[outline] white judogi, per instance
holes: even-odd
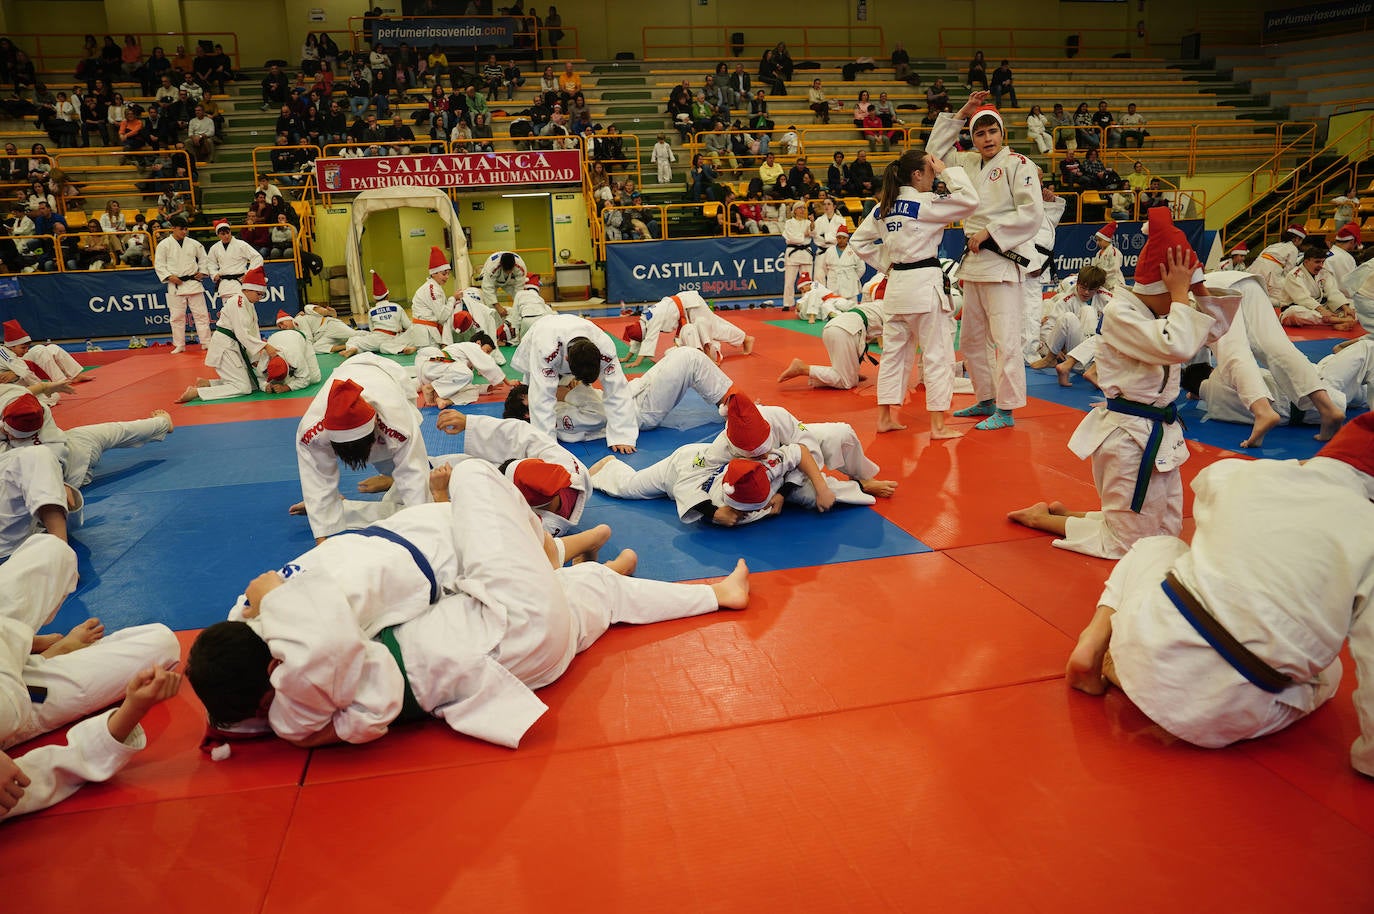
[[[556,391],[560,376],[571,373],[567,361],[567,345],[576,339],[585,338],[595,344],[600,354],[601,365],[600,378],[606,402],[608,446],[636,445],[639,429],[628,383],[621,368],[613,340],[596,325],[581,317],[560,314],[543,318],[535,323],[521,342],[512,359],[513,366],[523,374],[529,387],[528,400],[531,424],[537,429],[556,434]]]
[[[169,666],[180,658],[180,647],[174,634],[163,624],[148,624],[113,632],[81,650],[50,658],[30,653],[34,635],[51,621],[66,597],[76,589],[77,559],[73,549],[56,537],[44,534],[31,537],[0,568],[0,749],[6,749],[92,713],[120,699],[131,676],[150,666]],[[33,447],[10,453],[32,452],[50,455],[44,448]]]
[[[167,297],[169,312],[169,320],[175,352],[185,348],[185,315],[189,306],[199,339],[203,347],[208,347],[211,333],[204,288],[200,280],[193,278],[196,274],[206,272],[206,252],[199,242],[189,236],[179,241],[170,234],[159,242],[154,252],[154,268],[159,281],[167,282],[170,277],[184,277],[180,285],[167,284]]]
[[[1338,653],[1348,637],[1360,681],[1353,697],[1362,731],[1351,750],[1353,767],[1374,776],[1374,615],[1369,610],[1374,594],[1374,506],[1370,502],[1371,478],[1343,462],[1317,457],[1305,462],[1223,460],[1202,470],[1193,482],[1196,529],[1191,546],[1169,536],[1140,540],[1113,570],[1099,603],[1113,607],[1110,649],[1119,682],[1139,709],[1170,733],[1195,745],[1213,748],[1275,732],[1314,711],[1334,694],[1342,674]],[[1294,684],[1274,695],[1251,684],[1199,635],[1162,590],[1161,581],[1170,570],[1225,629],[1271,667],[1293,678]]]
[[[721,343],[741,348],[745,345],[747,337],[743,330],[720,316],[699,293],[693,290],[685,290],[669,297],[680,302],[689,321],[679,331],[678,345],[705,349],[718,361],[722,358]]]
[[[1302,264],[1303,259],[1300,251],[1294,243],[1287,241],[1282,241],[1266,247],[1256,259],[1251,263],[1249,272],[1260,277],[1265,284],[1267,296],[1277,305],[1283,302],[1283,287],[1286,274]]]
[[[1096,335],[1099,331],[1103,315],[1111,299],[1111,294],[1103,290],[1097,290],[1089,301],[1083,301],[1076,288],[1045,301],[1036,344],[1036,359],[1053,354],[1067,354],[1082,344],[1085,339]]]
[[[518,254],[514,255],[515,261],[513,269],[508,273],[500,268],[500,257],[507,252],[498,251],[489,256],[481,268],[479,276],[481,293],[483,301],[490,309],[496,306],[498,288],[513,297],[515,293],[524,286],[528,272],[524,261]]]
[[[592,478],[595,489],[613,497],[636,500],[670,498],[675,501],[679,518],[683,523],[693,523],[705,516],[708,505],[712,510],[725,504],[721,479],[727,463],[716,459],[718,450],[713,444],[698,442],[680,447],[667,457],[644,469],[636,470],[618,458],[610,459]],[[774,495],[782,488],[788,474],[800,467],[801,445],[788,445],[759,455],[755,459],[765,467]],[[735,526],[741,526],[767,517],[770,513],[766,507],[745,514]]]
[[[1350,297],[1348,293],[1344,293],[1344,287],[1347,277],[1356,269],[1357,265],[1353,256],[1343,248],[1333,245],[1329,250],[1329,255],[1325,263],[1325,269],[1334,279],[1337,288],[1342,290],[1346,297]]]
[[[395,355],[414,345],[411,332],[412,323],[404,308],[383,298],[373,305],[368,314],[369,331],[354,331],[345,345],[362,353],[380,352]]]
[[[203,400],[215,400],[252,394],[257,388],[255,373],[261,369],[259,362],[266,362],[265,343],[260,333],[255,305],[240,292],[226,299],[218,316],[215,329],[209,343],[205,364],[217,372],[220,379],[209,386],[197,388],[198,397]]]
[[[823,285],[829,285],[828,270],[829,264],[825,257],[835,246],[839,227],[846,225],[845,217],[837,213],[828,217],[823,213],[815,218],[813,229],[813,241],[816,248],[813,263],[813,280]]]
[[[421,346],[438,346],[452,342],[452,320],[455,303],[442,286],[432,275],[414,293],[411,304],[412,327],[411,331],[412,345]]]
[[[276,331],[268,336],[266,340],[288,364],[289,370],[284,382],[290,390],[301,390],[321,381],[321,372],[315,350],[301,331],[293,329]],[[267,382],[266,373],[267,359],[255,363],[254,370],[259,387],[265,389]]]
[[[641,313],[639,318],[642,340],[630,342],[629,347],[633,355],[643,354],[646,358],[655,358],[659,344],[659,336],[666,334],[673,340],[680,331],[690,323],[695,314],[687,312],[687,305],[690,300],[683,294],[665,297],[655,304],[646,306]],[[706,307],[703,299],[700,308],[694,306],[693,311],[697,312]]]
[[[335,346],[345,345],[358,331],[339,318],[323,315],[313,310],[313,306],[307,306],[294,317],[297,327],[308,339],[316,353],[327,353],[333,351]]]
[[[431,584],[404,546],[376,537],[344,534],[294,560],[287,582],[263,597],[260,616],[248,622],[282,663],[270,674],[275,693],[267,719],[278,736],[300,740],[331,724],[342,740],[361,744],[383,736],[400,711],[407,685],[422,709],[460,733],[513,748],[547,708],[532,692],[558,679],[578,652],[591,645],[614,622],[646,623],[707,613],[719,608],[709,586],[668,584],[621,576],[593,561],[555,572],[542,549],[543,530],[515,488],[484,460],[463,460],[454,465],[451,503],[407,509],[378,524],[405,538],[428,559],[441,597],[431,604]],[[406,672],[375,635],[392,625]]]
[[[1103,507],[1083,518],[1067,517],[1065,538],[1053,542],[1056,547],[1105,558],[1119,558],[1136,540],[1159,534],[1178,535],[1182,526],[1182,484],[1178,469],[1190,456],[1178,422],[1163,424],[1163,435],[1140,512],[1129,509],[1141,460],[1155,423],[1149,419],[1108,411],[1103,404],[1090,409],[1071,437],[1068,447],[1080,459],[1092,458],[1094,479]],[[1237,297],[1204,299],[1197,310],[1175,301],[1167,317],[1157,317],[1128,289],[1118,289],[1106,311],[1097,353],[1099,386],[1108,399],[1119,398],[1160,408],[1174,403],[1179,393],[1179,365],[1224,333],[1240,304]]]
[[[997,254],[986,250],[966,253],[960,265],[960,278],[965,282],[961,347],[978,402],[994,400],[999,409],[1012,410],[1026,404],[1026,383],[1022,341],[1025,309],[1024,269]],[[973,177],[979,202],[977,210],[964,221],[965,236],[972,237],[985,228],[1003,251],[1013,251],[1029,259],[1034,252],[1034,240],[1045,219],[1037,166],[1006,146],[985,163],[977,152],[959,152],[956,146],[964,120],[946,111],[939,115],[926,146],[950,164],[965,166]]]
[[[382,357],[365,353],[349,358],[336,369],[313,400],[297,428],[296,451],[304,501],[314,537],[326,537],[347,529],[358,529],[393,512],[399,507],[430,503],[428,456],[421,432],[415,382],[402,367]],[[377,411],[376,426],[369,462],[382,474],[392,476],[395,482],[382,502],[341,499],[339,491],[339,461],[331,446],[320,434],[333,380],[351,379],[364,388],[364,399]]]
[[[51,807],[71,796],[85,783],[106,781],[121,769],[139,751],[147,746],[147,738],[141,726],[136,724],[124,744],[118,742],[109,734],[108,721],[112,711],[77,723],[66,733],[66,743],[36,748],[13,759],[30,782],[19,802],[10,811],[0,810],[0,821]]]
[[[499,344],[499,329],[501,322],[499,314],[485,302],[483,291],[476,287],[467,287],[455,299],[454,306],[455,312],[460,308],[468,312],[479,329],[491,338],[493,342]],[[492,358],[499,364],[503,365],[507,362],[499,348],[492,353]]]
[[[1104,287],[1109,291],[1113,291],[1119,286],[1124,285],[1125,280],[1122,272],[1123,258],[1119,249],[1113,244],[1109,244],[1105,249],[1100,249],[1093,257],[1091,264],[1101,269],[1106,273],[1107,277]]]
[[[1301,264],[1286,274],[1283,283],[1283,296],[1274,302],[1282,307],[1282,323],[1291,326],[1319,325],[1327,321],[1331,312],[1349,304],[1349,300],[1340,290],[1332,274],[1324,267],[1314,275],[1308,271],[1305,265]],[[1324,313],[1321,308],[1331,309]]]
[[[420,385],[430,384],[438,397],[457,405],[471,404],[487,392],[489,386],[505,381],[504,372],[491,356],[476,342],[462,342],[448,344],[442,348],[427,346],[415,352],[416,379]],[[480,375],[486,383],[474,384],[474,375]]]
[[[216,241],[206,251],[205,270],[217,284],[217,295],[222,301],[242,291],[241,277],[249,271],[263,266],[264,261],[259,251],[243,240],[232,236],[227,244],[221,240]]]
[[[1045,202],[1043,208],[1043,220],[1033,240],[1034,252],[1027,267],[1023,288],[1025,303],[1023,334],[1023,346],[1026,362],[1035,361],[1039,356],[1035,355],[1041,330],[1040,319],[1044,302],[1044,283],[1053,277],[1045,275],[1052,258],[1057,228],[1066,208],[1067,200],[1057,196],[1050,202]]]
[[[669,412],[679,404],[689,389],[694,390],[709,404],[717,405],[732,386],[732,381],[712,360],[699,350],[682,347],[669,348],[649,370],[628,382],[639,430],[648,430],[659,427]],[[606,433],[607,411],[602,393],[593,387],[578,385],[570,390],[556,408],[557,438],[562,441],[575,442],[603,438]]]
[[[881,337],[884,331],[884,316],[880,299],[877,304],[869,303],[858,304],[837,313],[828,320],[822,334],[822,341],[830,358],[830,366],[812,365],[809,369],[808,380],[809,386],[851,389],[858,384],[861,364],[868,349],[869,343]]]
[[[809,289],[797,301],[797,317],[812,320],[818,318],[823,321],[829,320],[833,315],[853,306],[854,302],[834,292],[818,281],[814,281]]]
[[[825,277],[823,283],[840,296],[851,301],[857,300],[860,294],[864,264],[848,244],[843,249],[837,244],[825,252],[823,256],[818,258],[824,267],[823,274],[818,267],[818,272]]]
[[[880,405],[899,406],[905,402],[917,349],[921,350],[927,409],[934,413],[949,410],[954,388],[954,351],[948,323],[953,304],[944,287],[945,277],[938,263],[938,247],[947,224],[971,217],[980,203],[972,180],[964,168],[956,165],[946,169],[941,176],[951,193],[944,197],[903,185],[889,213],[882,215],[878,207],[871,211],[851,238],[850,245],[867,264],[888,276],[883,302],[883,354],[877,378],[877,398]],[[902,264],[927,263],[921,268],[904,269]],[[1020,323],[1018,310],[1016,332],[1019,340]]]
[[[527,286],[515,293],[508,317],[509,324],[516,329],[519,336],[523,337],[533,323],[541,318],[555,313],[553,309],[544,299],[537,288]]]
[[[1338,409],[1360,408],[1369,406],[1374,377],[1374,340],[1364,338],[1324,358],[1315,366],[1322,385]],[[1200,386],[1200,398],[1205,401],[1207,419],[1248,424],[1252,418],[1247,405],[1255,400],[1244,396],[1230,366],[1220,365]],[[1261,377],[1267,396],[1280,416],[1318,425],[1322,418],[1307,396],[1294,401],[1288,397],[1271,372],[1262,370]]]
[[[555,536],[563,536],[579,523],[593,487],[588,469],[580,460],[551,437],[519,419],[502,419],[480,415],[466,416],[463,446],[463,454],[482,459],[499,467],[508,461],[532,458],[564,467],[571,475],[571,487],[580,494],[567,517],[542,509],[534,509],[544,528]]]
[[[797,278],[802,270],[812,266],[813,260],[810,243],[812,235],[810,220],[793,218],[789,216],[782,224],[782,235],[785,244],[783,306],[785,310],[794,307]]]
[[[0,558],[10,555],[28,538],[41,529],[36,514],[39,509],[52,505],[67,511],[67,502],[60,462],[54,452],[35,444],[13,448],[0,455]]]
[[[13,371],[22,378],[32,378],[28,383],[40,380],[61,381],[73,380],[81,375],[84,369],[70,353],[55,344],[36,344],[30,346],[22,356],[16,355],[9,347],[0,345],[0,367]]]
[[[657,180],[659,184],[672,183],[672,164],[676,162],[676,156],[670,144],[664,141],[655,143],[651,153],[651,162],[655,163]]]

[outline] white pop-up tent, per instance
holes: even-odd
[[[351,221],[346,246],[345,259],[352,312],[356,317],[366,317],[371,301],[368,273],[362,266],[362,239],[367,219],[372,214],[391,209],[410,207],[434,210],[445,220],[451,241],[449,253],[457,288],[464,288],[472,284],[472,274],[466,241],[458,215],[449,197],[440,189],[406,185],[362,191],[352,201]]]

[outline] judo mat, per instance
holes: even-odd
[[[901,412],[908,431],[876,435],[872,376],[855,391],[820,390],[774,380],[791,359],[825,360],[818,334],[771,308],[726,313],[759,340],[753,356],[729,355],[721,367],[744,389],[809,421],[848,421],[898,493],[872,507],[796,510],[738,531],[681,526],[670,503],[593,498],[583,520],[614,528],[603,558],[631,546],[644,575],[684,581],[721,575],[742,555],[754,571],[749,609],[651,625],[614,627],[539,696],[550,708],[514,751],[459,736],[435,722],[403,725],[370,745],[303,751],[272,739],[242,742],[219,764],[197,750],[205,714],[189,688],[144,718],[150,745],[108,784],[87,786],[53,810],[0,825],[0,868],[24,876],[5,885],[5,911],[134,911],[172,904],[207,912],[422,911],[1046,911],[1108,903],[1117,911],[1210,910],[1367,912],[1374,909],[1374,785],[1348,768],[1348,748],[1359,731],[1351,700],[1353,664],[1335,700],[1278,735],[1214,752],[1192,748],[1157,729],[1116,689],[1097,700],[1065,688],[1063,666],[1113,564],[1052,548],[1048,537],[1006,521],[1006,511],[1048,498],[1094,507],[1090,468],[1064,445],[1097,392],[1031,373],[1031,400],[1011,430],[982,434],[960,419],[965,438],[932,442],[919,389]],[[153,619],[172,625],[186,648],[200,627],[222,618],[247,580],[311,547],[308,523],[285,512],[300,496],[291,438],[307,402],[300,397],[175,407],[170,402],[204,368],[199,359],[151,349],[109,358],[55,412],[63,426],[170,410],[178,429],[164,442],[105,455],[87,492],[86,524],[73,534],[82,581],[49,630],[98,614],[110,629]],[[640,467],[723,428],[715,408],[692,395],[625,460]],[[1185,481],[1229,452],[1242,427],[1189,421]],[[424,437],[432,455],[460,451],[463,437],[439,433],[427,408]],[[589,464],[608,453],[600,440],[570,446]],[[498,402],[463,409],[498,415]],[[345,492],[367,474],[344,473]]]

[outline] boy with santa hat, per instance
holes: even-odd
[[[515,332],[513,342],[524,336],[536,321],[555,312],[545,300],[541,293],[542,284],[540,274],[527,274],[523,287],[515,293],[511,307],[508,312],[507,323]]]
[[[4,343],[0,348],[0,371],[7,371],[16,375],[17,382],[26,385],[37,382],[52,382],[56,384],[87,381],[83,376],[83,367],[65,350],[54,344],[33,344],[31,337],[17,319],[3,322]]]
[[[1095,266],[1102,270],[1106,277],[1104,288],[1111,293],[1120,285],[1124,285],[1124,277],[1122,272],[1123,258],[1121,251],[1114,245],[1114,239],[1118,226],[1116,222],[1110,222],[1095,233],[1094,238],[1098,249],[1091,262]]]
[[[389,291],[379,274],[372,270],[372,290],[375,303],[368,312],[369,330],[356,333],[350,337],[342,353],[345,360],[361,352],[380,352],[393,355],[414,353],[417,347],[412,342],[411,329],[412,323],[404,308],[388,299]]]
[[[411,309],[412,330],[411,339],[416,346],[439,346],[452,341],[451,322],[455,303],[444,288],[452,272],[452,267],[443,251],[437,247],[431,247],[427,280],[417,289],[412,298]]]
[[[176,402],[185,403],[195,399],[215,400],[248,395],[260,389],[257,375],[258,363],[276,357],[277,350],[261,338],[255,303],[267,294],[266,277],[262,266],[251,270],[242,278],[240,291],[224,300],[207,352],[205,364],[217,371],[218,379],[199,379],[196,385],[187,388]]]
[[[877,359],[868,352],[869,344],[883,337],[884,311],[882,303],[886,286],[886,276],[878,272],[865,287],[863,303],[845,303],[850,306],[829,316],[822,332],[822,341],[830,358],[830,365],[809,365],[799,358],[794,358],[778,379],[779,384],[795,377],[807,376],[810,387],[853,389],[862,378],[860,371],[865,359],[876,365]]]
[[[277,324],[280,329],[268,336],[266,342],[276,350],[277,355],[258,363],[254,369],[261,389],[268,393],[285,393],[306,388],[321,381],[321,372],[315,350],[303,332],[295,328],[293,320],[283,311],[278,311]]]

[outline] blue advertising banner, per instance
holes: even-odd
[[[1059,278],[1073,274],[1090,263],[1097,250],[1094,235],[1103,227],[1104,223],[1061,225],[1057,230],[1054,248],[1056,255],[1056,273]],[[1123,256],[1123,275],[1128,278],[1133,277],[1137,261],[1147,236],[1142,230],[1144,222],[1119,222],[1114,241]],[[1200,258],[1206,258],[1208,248],[1205,244],[1204,222],[1200,220],[1181,220],[1174,223],[1184,234]]]
[[[168,333],[169,314],[166,299],[166,286],[158,281],[152,269],[129,270],[39,274],[25,274],[14,278],[15,284],[5,283],[11,293],[17,285],[17,295],[0,295],[0,320],[17,319],[35,340],[63,340]],[[261,326],[272,326],[279,308],[293,314],[299,310],[299,296],[293,263],[267,263],[268,294],[256,304]],[[213,315],[218,303],[213,299],[209,303]]]
[[[782,295],[784,267],[784,244],[780,235],[756,236],[613,244],[606,246],[608,298],[613,301],[652,301],[685,290],[694,290],[706,297],[749,297]]]
[[[373,25],[374,40],[393,47],[403,41],[415,48],[427,48],[435,43],[447,47],[460,46],[483,46],[510,47],[515,45],[520,20],[513,17],[425,17],[411,20],[377,20]]]

